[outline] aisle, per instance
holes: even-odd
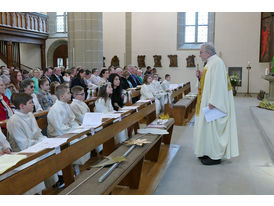
[[[154,194],[162,195],[169,194],[187,194],[191,195],[208,194],[223,194],[227,195],[234,194],[266,194],[274,194],[274,170],[273,163],[271,159],[262,136],[250,112],[249,107],[258,105],[258,101],[254,98],[236,97],[235,101],[238,131],[240,156],[231,160],[223,161],[221,165],[213,166],[203,166],[193,153],[192,144],[193,126],[179,127],[175,127],[172,139],[173,143],[181,146],[181,147],[157,188]]]

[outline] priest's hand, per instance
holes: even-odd
[[[196,71],[196,77],[200,79],[202,75],[202,73],[199,69],[197,70]]]
[[[215,106],[211,104],[208,105],[210,109],[216,108],[215,107]]]

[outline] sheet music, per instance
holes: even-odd
[[[58,147],[67,141],[68,138],[45,138],[40,142],[26,149],[19,152],[17,153],[36,153],[45,149],[50,148],[56,148]]]
[[[210,109],[208,108],[210,107],[206,107],[201,110],[203,111],[206,121],[209,122],[214,121],[214,120],[227,116],[227,114],[222,112],[216,108]]]
[[[92,126],[94,128],[100,126],[102,123],[103,114],[102,113],[88,112],[90,113],[85,113],[83,120],[82,126]]]

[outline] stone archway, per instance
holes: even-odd
[[[53,66],[53,58],[54,52],[59,46],[64,45],[68,45],[68,41],[66,40],[57,40],[53,42],[49,48],[47,52],[47,66]]]

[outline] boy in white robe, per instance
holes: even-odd
[[[11,147],[8,141],[7,141],[5,136],[2,132],[1,127],[0,128],[0,155],[6,154],[10,154],[11,152]]]
[[[69,89],[70,88],[65,85],[60,85],[56,87],[56,95],[58,99],[55,103],[50,109],[48,114],[47,117],[48,122],[47,133],[49,137],[57,137],[64,134],[72,132],[74,130],[79,127],[79,125],[75,120],[75,116],[71,109],[70,105],[68,103],[71,99],[71,94]],[[89,152],[74,162],[74,167],[76,175],[78,175],[80,171],[79,170],[79,164],[82,165],[87,161],[90,159],[90,152]]]
[[[73,112],[75,116],[75,121],[80,125],[82,125],[83,120],[85,113],[90,112],[90,110],[88,106],[84,101],[85,99],[85,95],[84,88],[80,86],[74,86],[71,90],[73,96],[73,100],[71,104],[70,105]]]
[[[32,112],[34,106],[31,95],[24,93],[17,93],[12,96],[12,101],[16,108],[15,113],[7,122],[7,128],[9,136],[9,140],[13,151],[17,152],[26,149],[31,146],[39,142],[48,137],[42,136],[41,130],[38,126],[35,118]],[[54,175],[49,178],[43,182],[34,187],[25,194],[32,194],[41,193],[42,190],[45,189],[45,183],[47,187],[53,186],[57,181],[57,175]]]
[[[165,80],[161,83],[162,89],[166,92],[170,92],[170,84],[171,76],[168,74],[165,75]]]
[[[167,102],[167,93],[163,90],[159,81],[158,80],[158,74],[154,74],[153,76],[153,80],[151,84],[154,90],[154,96],[158,99],[159,99],[161,106],[161,111],[164,111],[164,106]]]

